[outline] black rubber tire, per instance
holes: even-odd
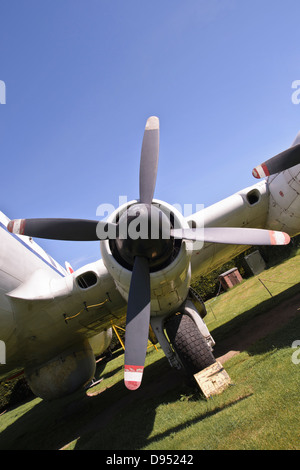
[[[189,376],[193,375],[198,372],[215,363],[216,360],[210,348],[205,339],[193,321],[188,315],[182,314],[178,314],[169,318],[166,323],[165,326],[170,342],[178,355],[185,369],[185,373]]]

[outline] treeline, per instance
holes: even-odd
[[[24,376],[20,377],[17,377],[13,379],[6,382],[0,382],[0,414],[8,408],[10,408],[30,399],[35,398],[35,397],[28,385]]]

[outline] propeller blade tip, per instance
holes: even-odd
[[[285,233],[284,236],[285,234],[285,243],[286,245],[290,243],[291,240],[289,235]]]
[[[290,243],[290,236],[286,233],[285,232],[269,231],[271,242],[272,245],[286,245]]]
[[[143,373],[144,366],[131,366],[125,365],[124,380],[125,386],[130,390],[134,390],[138,389],[141,384]]]
[[[10,221],[7,226],[7,230],[12,233],[13,232],[13,228],[14,222],[12,221]]]
[[[154,116],[152,116],[147,119],[147,120],[145,128],[147,130],[154,130],[159,129],[159,121],[158,117]]]
[[[260,165],[259,165],[253,169],[252,174],[255,178],[259,179],[265,177],[270,176],[270,173],[266,165],[264,164]]]
[[[24,234],[25,224],[25,219],[15,219],[17,220],[12,220],[8,223],[7,228],[7,229],[10,233],[19,234],[21,235]]]
[[[255,167],[252,171],[252,174],[255,178],[260,179],[260,177],[256,168]]]

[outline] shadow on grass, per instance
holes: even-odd
[[[122,430],[127,436],[134,431],[134,423],[124,424],[120,420],[123,412],[127,413],[129,408],[137,410],[142,405],[143,413],[139,417],[139,438],[145,440],[153,428],[156,407],[164,400],[173,401],[180,399],[180,395],[186,387],[182,382],[181,377],[169,367],[167,360],[163,357],[153,364],[148,365],[144,374],[143,386],[138,390],[134,392],[127,390],[122,380],[94,396],[88,396],[86,391],[81,391],[60,399],[50,402],[43,401],[35,398],[37,402],[33,407],[5,429],[0,435],[0,450],[9,450],[26,449],[31,450],[58,449],[86,433],[93,432],[100,429],[107,437],[112,423],[115,419]],[[114,444],[106,439],[109,447]],[[160,380],[155,380],[158,373]],[[88,391],[93,393],[93,388]],[[98,368],[96,379],[98,378]]]
[[[253,395],[251,393],[233,400],[223,406],[215,407],[213,410],[200,413],[194,418],[185,420],[181,423],[177,425],[169,427],[166,431],[161,432],[152,437],[149,437],[153,429],[156,407],[162,404],[161,398],[157,397],[152,403],[152,409],[149,408],[149,404],[140,402],[122,415],[121,413],[112,421],[111,425],[104,429],[100,427],[95,431],[84,434],[82,438],[78,440],[75,449],[78,450],[138,450],[169,437],[187,428],[196,424],[209,417],[213,416],[226,409],[232,407]],[[178,393],[168,395],[168,404],[179,400]],[[170,420],[172,423],[172,416]]]
[[[0,438],[0,450],[56,450],[78,438],[75,449],[82,450],[86,449],[109,450],[130,450],[139,449],[154,442],[165,438],[225,409],[233,406],[249,396],[241,397],[211,411],[207,411],[192,419],[185,421],[162,432],[151,438],[149,437],[153,429],[157,407],[164,403],[169,404],[180,401],[184,393],[190,397],[186,398],[189,402],[203,400],[197,388],[184,382],[178,373],[170,368],[164,357],[155,363],[148,366],[145,372],[145,379],[143,383],[143,388],[132,393],[126,389],[121,380],[95,397],[88,396],[84,393],[77,393],[53,402],[40,401],[31,409],[1,433]],[[153,383],[153,379],[158,373],[161,378]]]

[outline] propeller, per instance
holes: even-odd
[[[282,152],[254,168],[252,173],[255,178],[260,178],[269,176],[280,172],[290,168],[300,163],[300,144],[298,144]]]
[[[161,210],[152,204],[156,183],[159,151],[159,118],[152,116],[147,119],[144,133],[141,152],[139,179],[139,202],[132,205],[121,216],[117,224],[99,221],[72,219],[17,219],[9,222],[7,228],[12,233],[34,237],[61,240],[114,240],[115,247],[122,259],[133,268],[129,290],[125,335],[125,350],[124,381],[127,388],[135,391],[141,384],[143,373],[149,332],[151,295],[150,284],[150,269],[167,263],[173,253],[175,238],[216,243],[251,245],[287,244],[290,240],[287,234],[267,230],[238,228],[173,229],[167,216]],[[147,227],[150,234],[152,229],[157,228],[158,237],[148,236],[138,238],[130,234],[130,223]],[[126,232],[125,238],[123,230],[125,226]],[[166,238],[166,233],[172,235]]]
[[[236,245],[285,245],[289,243],[290,239],[289,235],[283,232],[261,229],[228,227],[210,227],[212,228],[188,229],[171,229],[171,235],[175,238],[184,239],[194,241],[201,241],[209,243],[238,244]]]

